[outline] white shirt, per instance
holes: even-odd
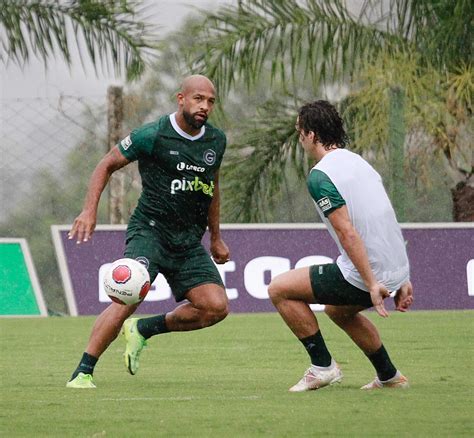
[[[398,289],[409,280],[409,264],[403,237],[392,206],[383,186],[381,176],[361,156],[345,149],[337,149],[325,155],[313,168],[324,172],[330,179],[346,203],[351,222],[359,234],[366,247],[370,265],[378,282],[384,284],[390,292]],[[324,215],[319,205],[315,202],[317,210],[339,248],[341,253],[336,262],[346,280],[351,284],[363,290],[368,291],[360,275],[342,246],[330,222]]]

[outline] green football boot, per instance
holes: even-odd
[[[121,332],[125,339],[126,345],[124,355],[125,361],[125,365],[130,374],[134,376],[137,372],[139,367],[139,358],[143,349],[147,344],[146,339],[137,331],[137,324],[138,318],[130,318],[125,321],[122,327],[122,331]]]
[[[83,389],[89,389],[96,388],[96,385],[94,384],[93,377],[91,374],[87,374],[80,372],[76,377],[68,382],[67,381],[66,387],[68,388]]]

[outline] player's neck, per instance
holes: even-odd
[[[338,149],[337,146],[334,145],[329,148],[325,148],[322,144],[318,142],[315,149],[314,157],[316,161],[317,162],[321,161],[326,155]]]

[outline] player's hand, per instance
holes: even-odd
[[[68,238],[72,239],[76,238],[76,243],[79,244],[82,242],[87,242],[91,237],[94,231],[96,224],[96,215],[97,214],[85,211],[82,211],[80,215],[74,220],[72,228],[68,234]]]
[[[388,317],[389,315],[385,307],[383,302],[385,298],[389,297],[389,292],[387,288],[380,283],[376,283],[375,285],[371,287],[369,291],[370,293],[372,302],[375,309],[380,316],[384,317]]]
[[[213,240],[211,239],[210,251],[212,256],[214,260],[217,264],[223,264],[230,260],[230,252],[228,247],[222,239],[217,239]]]
[[[406,312],[409,308],[413,302],[413,289],[412,285],[410,281],[406,282],[401,288],[397,290],[394,299],[396,310],[402,312]]]

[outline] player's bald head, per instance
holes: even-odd
[[[181,93],[185,94],[199,90],[206,91],[215,94],[215,88],[213,83],[206,76],[197,74],[186,77],[183,81],[181,85]]]

